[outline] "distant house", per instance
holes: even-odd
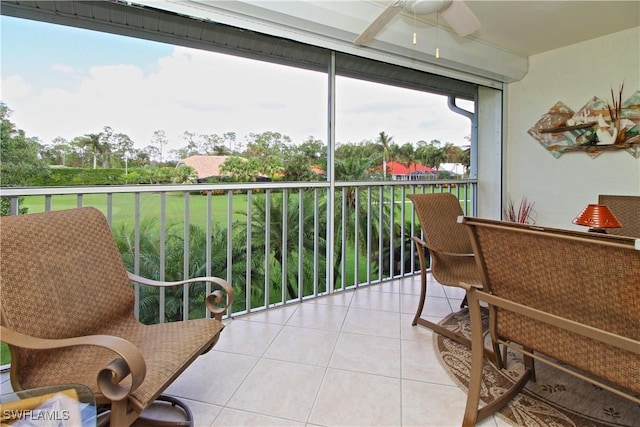
[[[178,165],[186,165],[192,167],[196,172],[198,181],[202,181],[211,178],[219,178],[225,176],[220,171],[221,165],[231,156],[217,156],[195,155],[186,158],[178,162]]]
[[[392,180],[408,181],[430,179],[437,179],[437,172],[435,169],[428,166],[413,164],[409,167],[403,164],[392,161],[387,163],[387,175],[391,176]]]
[[[458,177],[462,176],[466,172],[466,168],[463,164],[459,163],[441,163],[439,167],[440,172],[445,171],[446,171],[453,175],[454,177]]]
[[[319,176],[325,176],[326,174],[325,170],[322,167],[314,165],[311,165],[310,168],[311,172]]]

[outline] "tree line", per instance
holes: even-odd
[[[30,185],[29,177],[35,175],[46,176],[49,167],[102,168],[120,168],[131,174],[127,183],[149,183],[190,182],[195,179],[194,171],[186,167],[176,169],[177,161],[193,155],[223,155],[230,156],[221,169],[227,180],[237,182],[251,182],[263,177],[273,180],[294,181],[314,181],[326,179],[324,174],[327,169],[327,143],[312,137],[296,145],[289,136],[277,132],[250,133],[241,144],[235,133],[213,134],[198,134],[186,131],[182,136],[186,144],[181,148],[164,153],[169,142],[164,130],[155,130],[149,144],[143,148],[136,148],[130,137],[107,126],[98,132],[78,136],[69,141],[59,137],[48,143],[42,143],[38,137],[29,137],[10,121],[11,109],[0,101],[0,112],[2,123],[2,171],[5,176],[1,185]],[[393,137],[382,131],[374,138],[358,142],[338,143],[334,153],[336,180],[389,179],[387,164],[393,160],[410,168],[416,165],[430,166],[438,171],[442,163],[460,163],[468,168],[470,160],[469,149],[436,140],[411,142],[397,144]]]

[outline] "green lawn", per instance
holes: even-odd
[[[114,225],[133,225],[135,218],[135,195],[130,193],[112,195],[112,220]],[[166,225],[177,224],[182,224],[184,220],[183,216],[185,200],[182,193],[168,193],[165,198]],[[202,226],[206,225],[207,197],[203,195],[191,195],[188,200],[189,204],[190,219],[192,223]],[[158,217],[162,204],[160,194],[152,193],[140,193],[140,207],[141,217],[150,216]],[[226,224],[226,218],[228,206],[228,197],[224,195],[216,195],[211,198],[211,207],[215,218],[219,218],[222,223]],[[52,197],[52,210],[72,209],[77,207],[78,201],[76,195],[58,195]],[[107,214],[107,195],[101,194],[88,194],[83,196],[82,201],[83,206],[93,206]],[[29,208],[28,213],[36,213],[45,211],[45,203],[44,196],[25,197],[24,206]],[[232,219],[241,219],[245,216],[234,212],[241,210],[245,212],[247,196],[243,194],[233,195],[232,199],[234,214]]]
[[[1,344],[0,342],[0,365],[5,365],[10,363],[10,355],[8,347],[3,341]]]
[[[131,193],[112,195],[112,220],[114,225],[124,224],[130,226],[134,224],[135,202],[135,195]],[[167,193],[165,199],[166,225],[182,225],[184,220],[183,216],[185,200],[182,191],[178,193]],[[193,194],[188,198],[191,223],[204,227],[207,220],[207,196],[203,195]],[[141,217],[150,216],[158,217],[162,205],[160,194],[152,193],[140,193],[140,207]],[[213,219],[225,226],[228,208],[228,196],[223,194],[211,196],[211,207],[213,214]],[[52,199],[52,210],[58,210],[75,208],[78,204],[77,197],[73,195],[54,195]],[[82,197],[82,205],[87,206],[94,206],[106,214],[107,200],[107,194],[87,194]],[[245,216],[239,212],[246,212],[247,198],[246,194],[235,194],[232,199],[233,209],[232,220],[245,220]],[[24,206],[29,208],[29,213],[43,212],[45,208],[45,196],[31,196],[24,199]],[[405,214],[408,220],[411,216],[410,201],[405,199]],[[465,198],[467,194],[462,190],[461,198]],[[254,199],[261,196],[261,194],[253,194]],[[446,189],[439,188],[436,192],[442,192]]]

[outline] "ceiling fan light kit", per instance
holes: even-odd
[[[463,0],[393,0],[359,36],[353,43],[359,46],[366,45],[374,39],[392,20],[395,16],[405,10],[410,14],[423,16],[435,13],[442,14],[442,16],[459,36],[463,37],[473,33],[480,28],[480,23],[478,19],[471,9],[467,6]]]
[[[453,0],[406,0],[404,3],[404,7],[408,12],[413,13],[417,15],[428,15],[437,12],[442,11],[450,6],[453,2]]]

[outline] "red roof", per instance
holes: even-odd
[[[412,164],[410,168],[403,164],[396,162],[390,161],[392,162],[387,162],[387,173],[394,175],[407,175],[413,173],[436,173],[435,169],[428,166],[420,165],[416,164]]]

